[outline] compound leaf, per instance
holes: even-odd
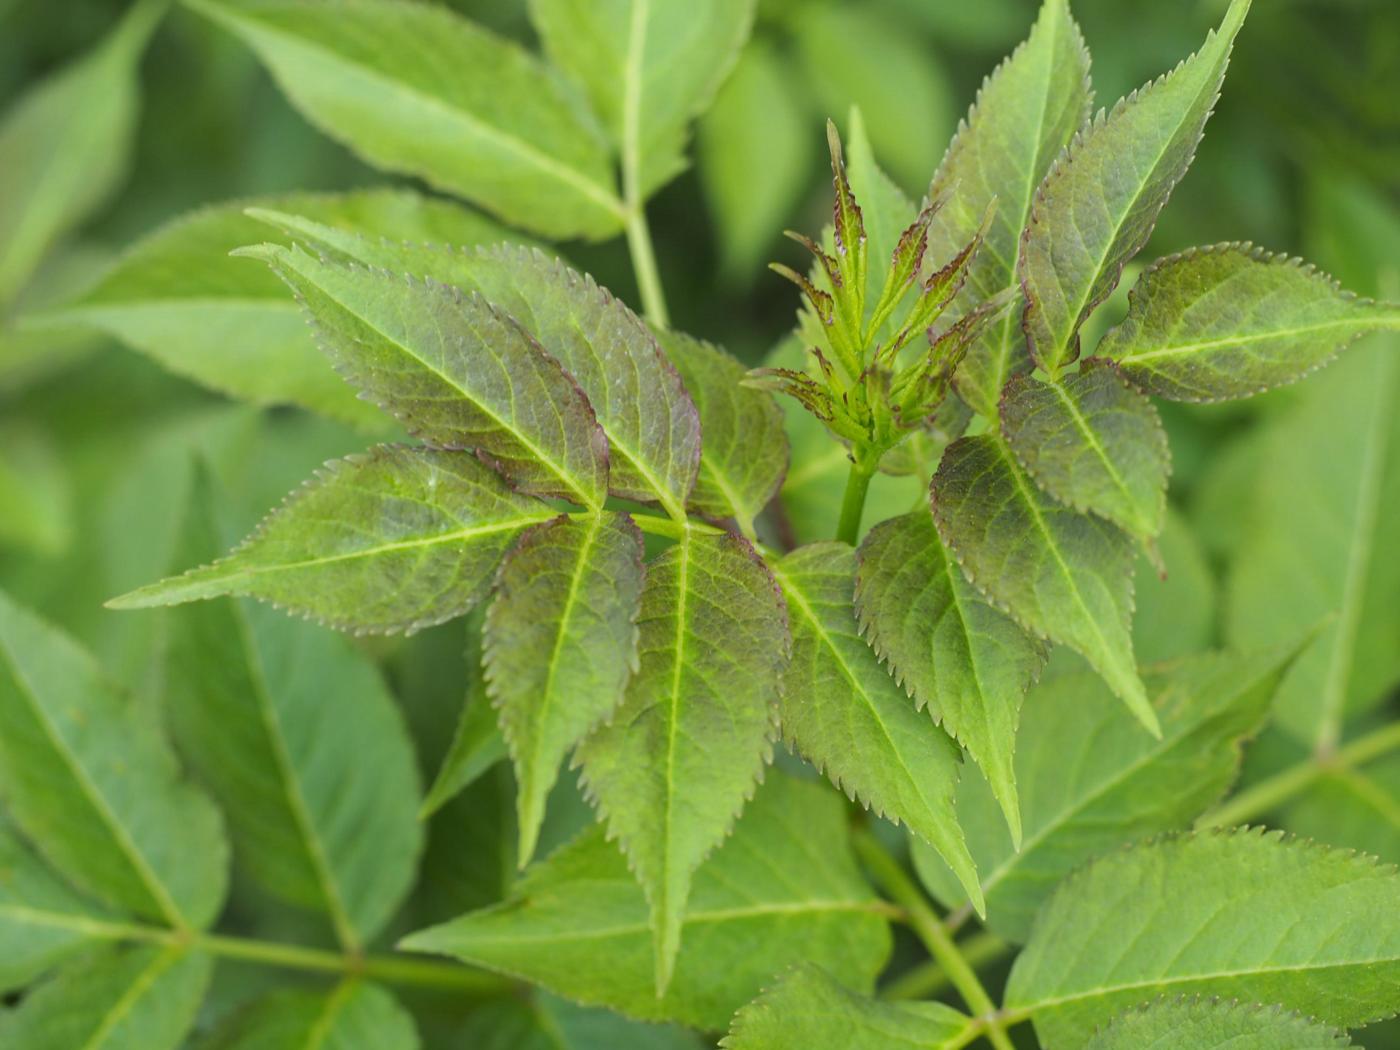
[[[181,780],[174,756],[147,709],[118,694],[89,655],[67,636],[0,594],[0,791],[14,820],[51,863],[72,883],[113,906],[177,928],[204,928],[214,919],[224,900],[228,849],[219,815],[207,797]]]
[[[888,1003],[854,993],[817,966],[806,963],[785,975],[778,983],[736,1013],[726,1038],[719,1044],[725,1050],[787,1050],[798,1045],[813,1050],[841,1047],[845,1050],[938,1050],[969,1031],[974,1022],[953,1008],[938,1002]]]
[[[639,618],[639,665],[614,716],[581,745],[576,755],[587,787],[645,890],[655,933],[656,991],[664,992],[674,967],[694,871],[730,830],[769,758],[782,671],[791,647],[783,602],[772,575],[747,542],[733,535],[711,536],[685,531],[680,541],[648,565]]]
[[[118,187],[125,175],[139,108],[137,66],[165,7],[163,0],[146,0],[133,5],[121,23],[91,52],[36,83],[0,119],[0,261],[0,306],[6,305],[27,282],[53,245],[97,210]]]
[[[777,493],[787,469],[789,450],[780,407],[770,393],[741,385],[748,371],[743,364],[720,348],[676,331],[658,333],[662,348],[678,372],[697,409],[702,437],[699,471],[688,503],[702,514],[717,518],[733,518],[744,529],[752,529],[754,519]]]
[[[695,483],[701,451],[701,430],[696,408],[677,373],[642,320],[590,278],[537,251],[510,244],[464,252],[435,246],[364,237],[291,214],[257,211],[253,214],[330,254],[394,272],[423,277],[480,295],[512,318],[565,368],[587,397],[610,443],[610,487],[616,495],[659,502],[678,519],[683,515],[684,501]]]
[[[71,301],[39,315],[46,321],[83,324],[100,329],[176,373],[219,392],[258,404],[292,403],[363,428],[383,428],[386,422],[380,410],[355,396],[318,351],[296,304],[274,274],[228,255],[236,248],[268,239],[268,228],[243,213],[245,207],[257,206],[294,212],[328,225],[376,236],[467,245],[502,241],[510,235],[494,222],[453,203],[401,190],[380,189],[334,195],[301,194],[225,204],[203,209],[167,224],[134,245],[89,289]]]
[[[356,951],[377,934],[411,886],[423,837],[416,816],[419,788],[415,757],[402,716],[374,666],[344,640],[317,625],[300,622],[249,602],[202,603],[179,611],[170,621],[169,656],[170,723],[184,754],[224,809],[239,863],[269,891],[285,901],[326,914],[343,948]],[[211,502],[211,485],[198,483],[181,553],[194,561],[224,548]]]
[[[1155,1050],[1338,1050],[1352,1045],[1345,1033],[1277,1007],[1203,999],[1164,999],[1117,1016],[1086,1045],[1085,1050],[1140,1050],[1146,1046]]]
[[[213,961],[206,954],[172,946],[131,948],[98,953],[34,989],[17,1007],[0,1015],[0,1042],[20,1050],[172,1050],[180,1046],[192,1025],[210,979]]]
[[[780,722],[785,740],[841,788],[892,821],[903,823],[942,855],[974,897],[980,896],[977,875],[952,808],[962,754],[944,732],[919,712],[862,639],[852,607],[856,567],[855,552],[844,543],[821,543],[800,548],[772,566],[787,601],[794,652],[784,678]]]
[[[1268,253],[1248,244],[1218,244],[1161,259],[1145,270],[1130,294],[1127,319],[1106,334],[1095,352],[1116,362],[1123,375],[1147,393],[1172,400],[1201,402],[1243,398],[1298,380],[1328,362],[1350,343],[1369,332],[1400,329],[1400,307],[1359,298],[1346,292],[1335,281],[1297,259]]]
[[[604,144],[545,66],[524,49],[440,6],[396,0],[344,0],[312,5],[287,0],[192,0],[192,5],[243,39],[270,69],[283,90],[309,121],[380,168],[423,178],[440,189],[462,195],[513,224],[553,238],[609,236],[621,230],[625,213],[614,189]]]
[[[1382,701],[1400,678],[1400,561],[1393,554],[1400,514],[1400,372],[1394,340],[1376,340],[1377,345],[1360,348],[1300,392],[1300,403],[1264,431],[1262,460],[1255,469],[1255,522],[1236,553],[1228,581],[1226,635],[1234,645],[1267,645],[1323,623],[1320,631],[1281,689],[1277,707],[1280,725],[1311,747],[1337,742],[1344,722]]]
[[[1258,830],[1210,832],[1159,841],[1106,855],[1064,882],[1039,916],[1033,935],[1013,967],[1006,993],[1007,1009],[1030,1012],[1045,1047],[1073,1046],[1122,1010],[1165,994],[1215,996],[1257,1002],[1281,1002],[1324,1023],[1350,1028],[1394,1014],[1400,960],[1400,874],[1370,858]]]
[[[583,1003],[605,1005],[637,1019],[674,1020],[703,1029],[724,1029],[733,1014],[785,969],[803,960],[815,963],[852,989],[868,992],[890,949],[890,937],[882,906],[860,874],[848,845],[846,810],[841,800],[825,787],[774,773],[760,790],[722,846],[698,869],[684,927],[685,950],[677,959],[674,977],[663,997],[656,995],[647,903],[622,855],[597,826],[528,871],[506,902],[409,936],[403,948],[441,953],[522,978]]]
[[[1130,629],[1133,588],[1132,548],[1126,536],[1109,523],[1077,513],[1043,493],[1025,473],[1006,444],[997,434],[961,438],[948,447],[930,488],[933,514],[941,537],[973,583],[1028,630],[1081,652],[1150,731],[1157,732],[1156,720],[1135,667]]]
[[[967,281],[978,302],[1006,292],[1021,295],[1016,266],[1022,230],[1027,221],[1036,189],[1056,157],[1089,117],[1092,94],[1089,82],[1089,55],[1065,0],[1046,0],[1028,39],[988,77],[932,181],[928,198],[946,202],[930,223],[928,257],[937,263],[955,256],[980,228],[987,208],[996,200],[996,210]],[[995,418],[1002,389],[1010,375],[1031,367],[1018,323],[1021,311],[1013,307],[987,327],[970,349],[953,380],[958,393],[982,416]]]
[[[500,726],[516,770],[520,834],[519,863],[524,867],[533,855],[548,796],[564,755],[616,709],[637,661],[637,620],[644,579],[642,536],[626,514],[608,514],[575,521],[563,517],[528,531],[506,558],[498,575],[496,596],[487,611],[483,635],[484,665],[488,694],[499,713]]]
[[[1161,530],[1165,510],[1170,458],[1166,435],[1156,410],[1145,396],[1130,387],[1113,367],[1090,359],[1076,373],[1046,383],[1025,374],[1012,377],[1002,394],[1001,429],[1011,449],[1039,486],[1063,504],[1104,517],[1149,545]]]
[[[964,745],[981,767],[1004,812],[1014,842],[1020,843],[1021,825],[1013,759],[1022,701],[1046,660],[1045,646],[981,598],[943,545],[929,512],[918,510],[875,526],[860,547],[855,600],[862,633],[913,699]]]
[[[755,0],[707,0],[683,4],[665,0],[531,0],[529,12],[549,57],[586,95],[620,154],[623,170],[636,180],[636,192],[642,200],[685,168],[684,152],[689,121],[703,113],[733,65],[750,31]]]
[[[510,489],[500,477],[468,453],[399,446],[379,446],[366,453],[331,462],[273,513],[235,550],[219,561],[113,599],[109,607],[126,609],[178,604],[227,594],[259,598],[340,629],[368,632],[411,631],[464,614],[486,594],[500,559],[521,532],[556,515],[546,504]]]
[[[1210,34],[1202,48],[1172,71],[1120,101],[1106,117],[1102,113],[1057,160],[1038,189],[1023,239],[1017,270],[1027,299],[1023,324],[1035,362],[1054,377],[1079,355],[1079,327],[1117,285],[1125,265],[1145,244],[1161,210],[1190,165],[1220,90],[1233,43],[1249,8],[1251,0],[1233,0],[1220,28]]]
[[[412,435],[438,448],[480,449],[519,491],[565,498],[597,510],[607,494],[607,442],[583,393],[554,358],[543,351],[518,325],[480,297],[431,281],[322,261],[298,249],[267,245],[242,252],[263,259],[292,289],[316,329],[320,345],[346,380],[403,422]]]
[[[200,1050],[357,1050],[362,1047],[377,1050],[417,1050],[420,1044],[413,1019],[390,992],[377,985],[357,980],[344,980],[328,992],[297,989],[272,992],[239,1011],[199,1045]]]

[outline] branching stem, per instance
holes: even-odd
[[[982,1034],[999,1050],[1014,1050],[1001,1016],[972,967],[922,892],[904,869],[867,830],[860,829],[853,833],[853,843],[858,855],[878,884],[893,901],[904,909],[909,924],[981,1026],[976,1034]]]

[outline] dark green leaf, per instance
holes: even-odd
[[[1151,395],[1183,401],[1214,401],[1245,397],[1297,380],[1328,362],[1347,345],[1369,332],[1400,329],[1400,307],[1359,298],[1343,291],[1336,282],[1295,258],[1263,252],[1249,244],[1221,244],[1168,257],[1147,268],[1132,291],[1128,319],[1108,333],[1095,352],[1114,360],[1127,378]]]
[[[263,521],[256,531],[224,559],[112,600],[112,608],[140,608],[181,603],[228,594],[255,597],[338,628],[366,632],[410,631],[464,614],[486,594],[499,561],[521,532],[556,515],[546,504],[510,490],[498,476],[467,453],[381,445],[367,453],[332,462]]]
[[[639,618],[639,667],[613,717],[579,747],[577,754],[587,788],[645,890],[655,934],[655,970],[658,995],[667,987],[677,955],[694,871],[728,833],[770,757],[781,673],[789,654],[789,634],[782,599],[771,574],[746,541],[732,535],[710,536],[686,531],[679,542],[648,565]]]
[[[1079,355],[1078,331],[1093,309],[1107,298],[1120,279],[1124,265],[1144,246],[1161,210],[1190,165],[1220,91],[1234,40],[1252,0],[1233,0],[1221,26],[1208,37],[1202,48],[1172,71],[1119,102],[1108,116],[1101,114],[1058,159],[1035,194],[1017,267],[1027,300],[1023,323],[1035,362],[1055,377]]]
[[[854,551],[844,543],[822,543],[799,548],[772,567],[787,599],[793,642],[793,656],[783,680],[781,724],[785,740],[841,788],[887,818],[904,825],[940,852],[975,899],[980,896],[977,875],[952,808],[962,753],[946,734],[919,712],[860,636],[852,605],[856,568]]]
[[[500,726],[515,767],[518,790],[520,844],[518,854],[522,867],[532,859],[547,800],[565,755],[616,709],[637,663],[637,622],[644,579],[642,535],[626,515],[615,514],[574,521],[564,517],[528,531],[506,558],[498,575],[496,595],[486,614],[483,639],[487,692],[499,713]]]
[[[982,599],[942,544],[930,515],[921,509],[875,526],[861,546],[855,601],[863,633],[913,699],[967,748],[992,786],[1004,812],[1014,842],[1020,843],[1021,827],[1013,759],[1022,701],[1047,658],[1043,645]]]
[[[201,1050],[418,1050],[419,1040],[412,1018],[386,989],[356,980],[344,980],[327,993],[297,989],[272,992],[239,1011],[199,1045]]]

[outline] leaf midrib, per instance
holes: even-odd
[[[1159,358],[1192,354],[1224,347],[1229,348],[1260,342],[1297,337],[1337,328],[1354,328],[1362,334],[1400,327],[1400,312],[1393,316],[1388,314],[1366,319],[1345,318],[1316,324],[1275,329],[1255,334],[1226,337],[1193,343],[1174,344],[1140,352],[1125,354],[1112,358],[1122,364],[1133,365]]]
[[[161,952],[142,971],[112,1007],[104,1013],[102,1022],[92,1035],[83,1045],[81,1050],[98,1050],[121,1022],[161,976],[177,962],[183,954],[183,949],[172,948]]]

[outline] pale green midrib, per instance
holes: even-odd
[[[1347,318],[1307,325],[1186,344],[1176,344],[1139,352],[1134,352],[1113,356],[1113,360],[1125,365],[1137,365],[1153,359],[1193,354],[1215,349],[1236,347],[1252,343],[1297,337],[1338,328],[1350,328],[1362,333],[1400,328],[1400,312],[1393,316],[1389,315],[1363,319]]]
[[[590,498],[570,472],[568,464],[558,462],[548,453],[539,447],[514,421],[506,419],[462,383],[427,360],[404,341],[385,331],[383,327],[343,300],[332,295],[311,277],[298,268],[297,272],[324,291],[338,307],[376,333],[388,344],[399,349],[406,357],[416,362],[429,373],[437,377],[449,388],[455,391],[523,445],[530,454],[543,465],[570,490],[581,504],[595,510],[600,509],[601,503]],[[493,350],[490,357],[504,370],[507,363],[500,353]],[[563,367],[552,356],[548,360],[564,375]],[[511,391],[512,406],[515,398],[513,385]],[[566,444],[570,436],[564,427]]]
[[[130,938],[140,938],[146,936],[146,928],[133,924],[108,920],[103,918],[42,909],[11,902],[0,903],[0,918],[24,924],[64,930],[106,940],[118,940]]]
[[[542,726],[547,720],[555,699],[554,685],[566,634],[566,628],[578,599],[581,578],[589,566],[589,555],[596,545],[603,523],[602,515],[594,515],[588,521],[588,533],[580,547],[564,605],[561,609],[541,696],[540,707],[536,714],[529,763],[517,762],[521,783],[520,797],[521,837],[520,862],[522,867],[528,860],[537,837],[539,818],[535,811],[544,801],[536,796],[537,787],[536,772],[539,768],[544,736]],[[530,817],[529,852],[524,849],[527,831],[524,819],[528,792],[531,811]],[[507,731],[509,720],[502,720],[502,731],[513,745],[512,734]]]
[[[131,839],[125,827],[117,818],[65,741],[60,738],[54,725],[50,722],[34,688],[11,655],[7,645],[0,644],[0,663],[8,667],[14,680],[19,686],[45,736],[68,768],[76,783],[112,836],[117,846],[166,920],[176,929],[185,929],[189,924],[163,883],[151,868],[144,855]]]
[[[316,879],[320,886],[337,939],[346,951],[353,953],[360,949],[359,939],[345,907],[318,834],[311,820],[301,785],[286,749],[280,723],[275,713],[263,662],[251,636],[249,625],[242,607],[236,602],[233,610],[241,647],[253,681],[254,703],[267,736],[268,744],[294,822],[300,834]]]
[[[682,676],[685,660],[686,619],[688,615],[688,583],[691,540],[687,530],[679,541],[679,567],[672,679],[669,698],[670,716],[668,723],[664,811],[661,841],[660,888],[656,908],[660,916],[658,951],[667,939],[664,933],[669,921],[672,836],[674,832],[673,809],[675,794],[675,757],[680,711]],[[679,923],[682,929],[686,917],[681,916]],[[670,964],[668,959],[664,965],[669,972]]]
[[[1050,85],[1054,78],[1054,38],[1057,33],[1051,31],[1046,60],[1042,63],[1043,75],[1042,102],[1033,140],[1028,135],[1028,141],[1035,142],[1027,164],[1021,211],[1018,215],[1018,228],[1024,228],[1029,216],[1036,189],[1041,180],[1036,177],[1035,162],[1040,154],[1040,148],[1047,124],[1050,110]],[[1006,380],[1008,356],[1013,345],[1012,326],[1019,322],[1020,311],[1012,309],[1002,319],[996,357],[995,388],[991,393],[992,419],[999,414],[998,396]],[[1019,293],[1021,284],[1017,267],[1020,241],[1018,236],[1013,252],[1013,259],[1007,269],[1007,280],[1003,282],[1003,291],[1010,289]],[[1056,15],[1067,14],[1067,8],[1056,8]]]
[[[558,515],[552,512],[542,512],[532,515],[495,522],[487,526],[472,527],[438,535],[380,545],[362,550],[291,562],[283,562],[267,565],[241,567],[231,573],[214,571],[223,568],[220,563],[215,563],[206,570],[193,570],[190,574],[132,592],[132,596],[139,596],[146,592],[156,594],[173,589],[179,584],[196,587],[205,584],[292,570],[315,567],[382,555],[399,551],[452,543],[519,529],[550,520]]]
[[[1171,976],[1131,982],[1098,988],[1028,1003],[1007,1002],[1008,1010],[1030,1014],[1071,1003],[1146,989],[1237,978],[1286,973],[1306,973],[1319,970],[1342,969],[1393,963],[1400,963],[1400,953],[1378,958],[1367,958],[1350,961],[1280,965],[1265,964],[1249,969],[1221,970],[1189,975]]]
[[[1131,506],[1136,504],[1136,500],[1117,468],[1108,455],[1096,432],[1090,425],[1073,400],[1063,388],[1060,381],[1052,377],[1048,385],[1053,389],[1059,399],[1071,416],[1077,428],[1087,441],[1108,472],[1114,484]]]
[[[31,316],[40,320],[100,322],[100,318],[115,314],[138,314],[155,310],[189,308],[212,309],[235,307],[274,311],[294,315],[300,311],[296,304],[284,294],[278,296],[258,297],[244,294],[225,296],[207,294],[185,297],[176,296],[103,300],[81,300],[66,307],[60,307]]]
[[[1338,616],[1335,643],[1329,655],[1327,672],[1321,696],[1321,709],[1315,744],[1324,747],[1334,746],[1340,734],[1361,612],[1359,591],[1364,593],[1380,511],[1382,476],[1385,465],[1382,449],[1391,417],[1388,408],[1393,399],[1388,396],[1395,386],[1394,367],[1390,356],[1382,358],[1382,370],[1360,466],[1361,481],[1356,494],[1356,526],[1348,553]]]
[[[835,659],[842,673],[852,688],[853,692],[863,699],[866,707],[874,717],[893,754],[897,757],[899,766],[931,814],[933,809],[923,791],[920,779],[916,777],[905,761],[902,753],[895,743],[885,722],[875,705],[869,692],[861,683],[802,593],[799,587],[794,585],[789,575],[775,564],[769,568],[778,579],[785,595],[792,598],[798,606],[802,614],[820,638],[822,644]]]
[[[1112,236],[1104,239],[1104,246],[1094,267],[1092,278],[1086,283],[1063,339],[1057,332],[1054,350],[1058,358],[1082,323],[1082,315],[1093,294],[1094,286],[1101,274],[1110,252],[1120,236],[1124,225],[1147,189],[1149,179],[1139,179],[1138,186],[1114,222]],[[1155,172],[1185,126],[1185,120],[1178,122],[1147,170],[1149,176]],[[1183,72],[1191,62],[1204,54],[1205,48],[1213,41],[1209,41],[1179,69]],[[1233,34],[1224,46],[1227,61],[1233,42]],[[1198,89],[1193,98],[1192,105],[1198,102],[1204,92]],[[1057,361],[1056,368],[1060,367],[1065,362]],[[1175,181],[1168,188],[1168,194],[1175,185]],[[1163,87],[1169,81],[1161,81]],[[1217,90],[1220,82],[1215,80]]]
[[[356,987],[356,981],[351,978],[341,981],[326,1000],[311,1029],[307,1034],[307,1041],[302,1050],[322,1050],[338,1018]]]
[[[1048,529],[1032,492],[1028,490],[1021,477],[1013,456],[997,435],[993,435],[1000,456],[1005,462],[1022,501],[1030,512],[1037,530],[1042,536],[1071,592],[1075,602],[1091,627],[1094,635],[1104,647],[1104,652],[1111,654],[1112,650],[1097,621],[1088,608],[1072,573],[1061,555],[1058,545]]]
[[[292,45],[321,52],[337,62],[355,68],[366,78],[413,97],[429,108],[438,110],[468,126],[479,135],[515,153],[536,169],[569,185],[619,219],[625,218],[625,208],[616,195],[581,172],[544,153],[525,141],[505,134],[475,116],[402,81],[398,81],[381,72],[355,62],[310,38],[296,33],[281,32],[263,23],[250,31],[265,33],[291,41]],[[187,0],[190,4],[216,20],[227,23],[240,21],[236,15],[229,16],[207,0]]]
[[[701,468],[711,479],[727,502],[741,528],[751,530],[754,516],[743,503],[726,474],[715,465],[713,458],[706,456],[702,442],[701,453]]]
[[[742,921],[776,915],[783,916],[830,913],[862,913],[888,918],[887,911],[879,902],[866,901],[815,900],[810,901],[747,906],[698,912],[688,911],[682,921],[683,928],[696,925]],[[543,943],[602,939],[651,933],[651,925],[646,920],[577,930],[555,930],[525,935],[515,931],[494,936],[472,935],[472,944],[502,943],[507,944]],[[451,951],[450,941],[443,940],[440,947],[431,949]],[[442,929],[443,936],[450,935],[451,923]],[[414,947],[412,936],[407,943],[410,948]]]
[[[102,1022],[92,1035],[83,1045],[81,1050],[100,1050],[108,1037],[161,976],[182,956],[183,951],[173,947],[160,953],[137,977],[112,1007],[104,1014]]]

